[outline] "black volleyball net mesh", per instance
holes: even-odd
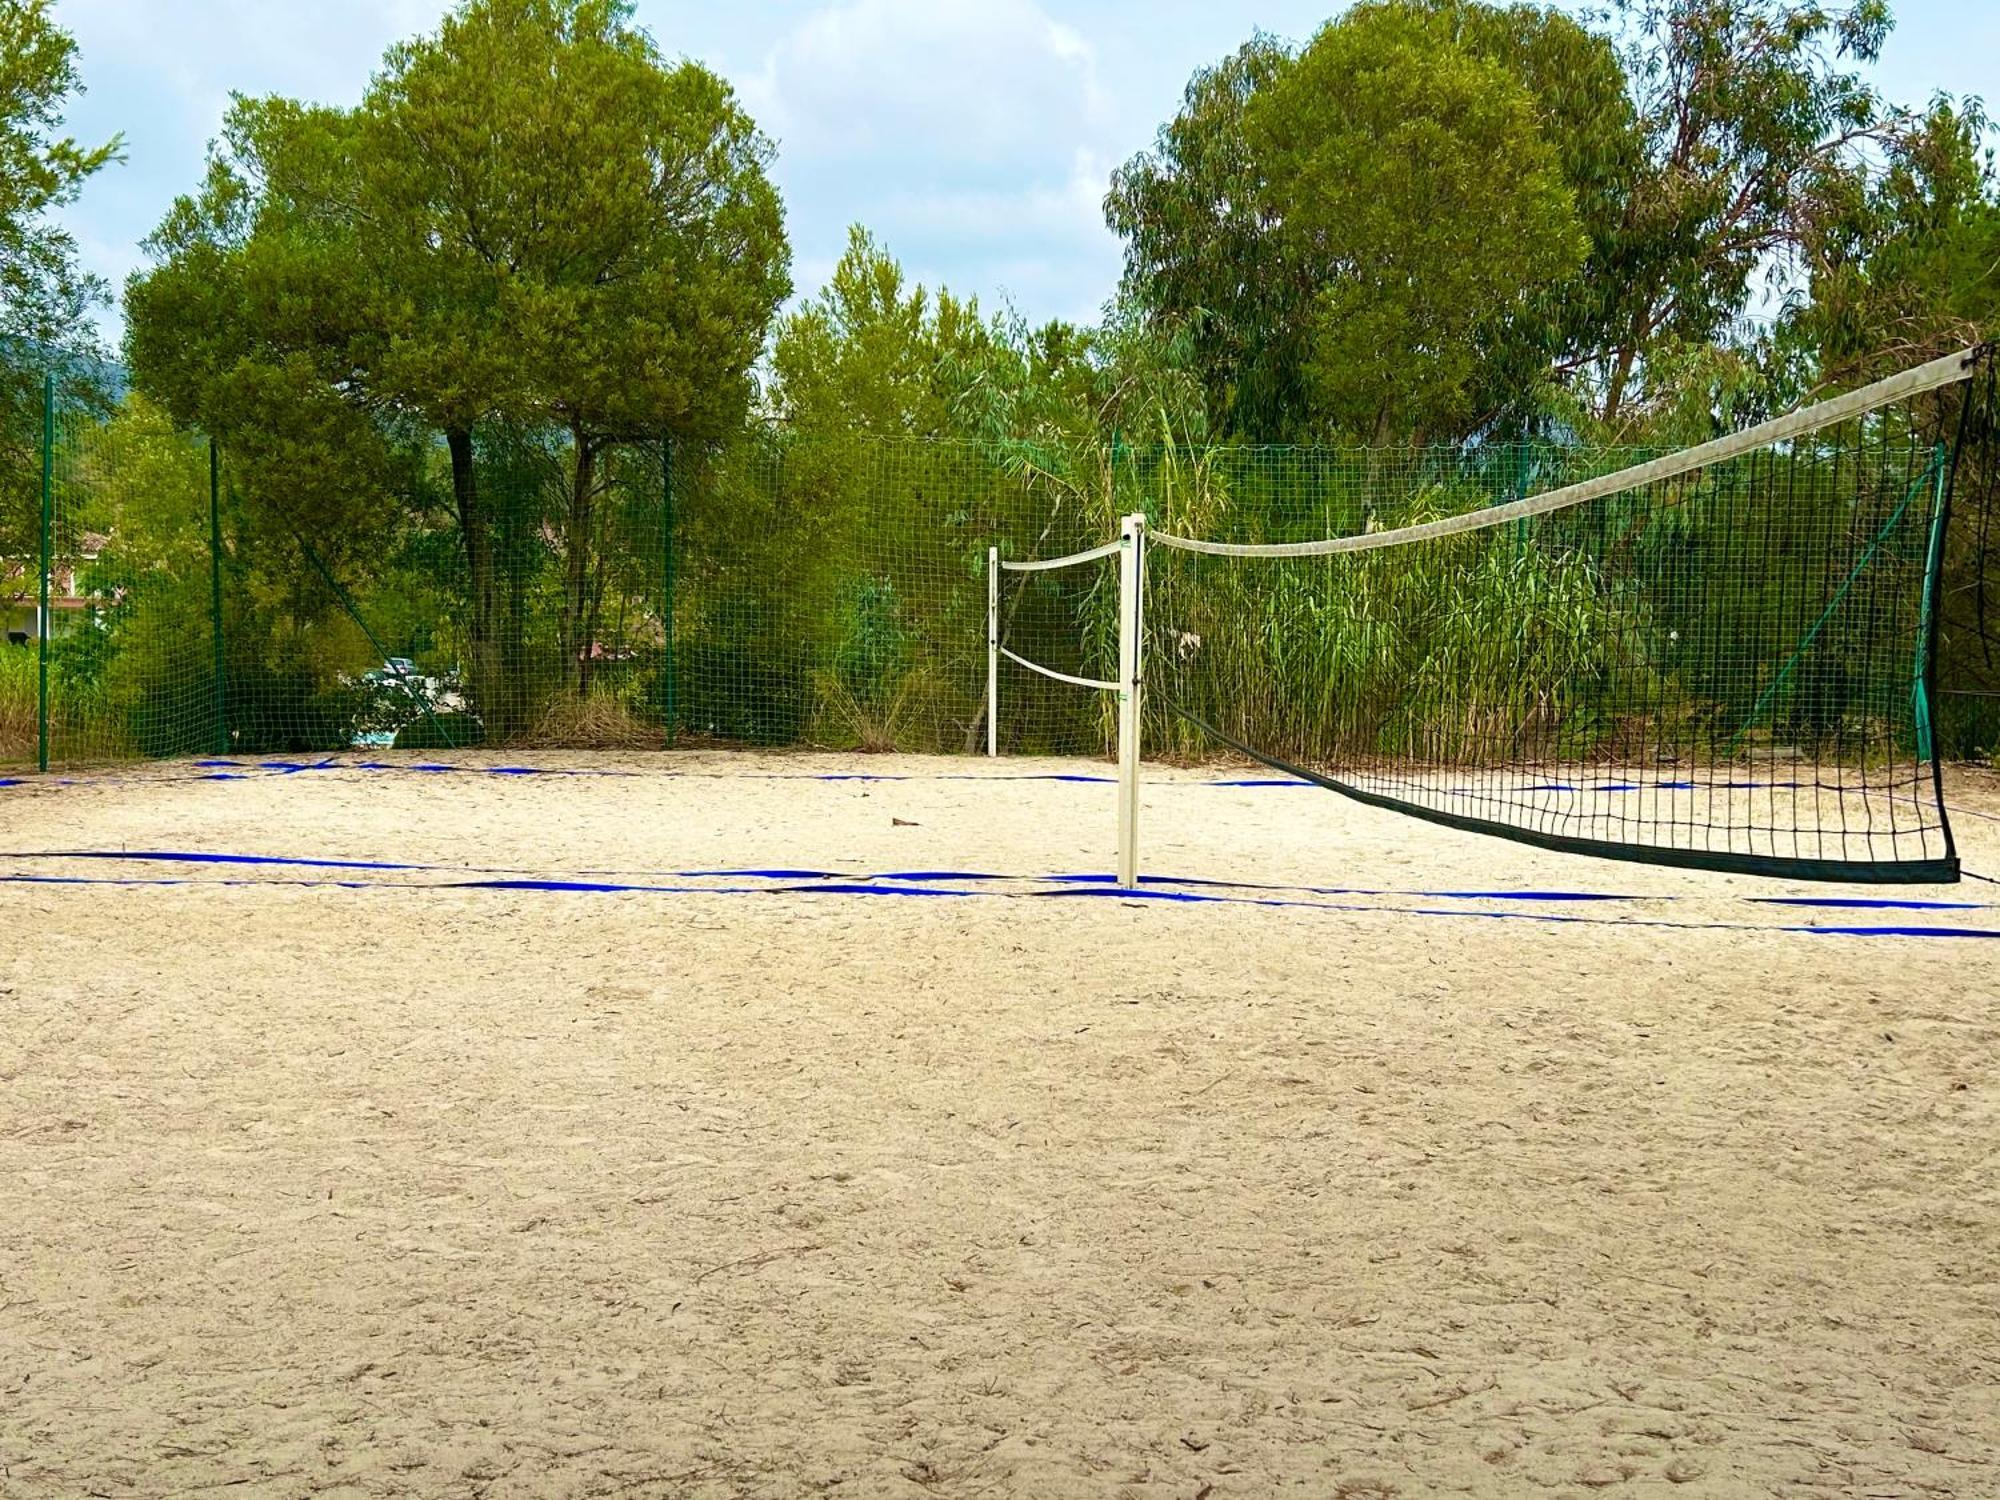
[[[1490,487],[1431,472],[1415,483],[1354,486],[1339,498],[1325,535],[1303,542],[1254,536],[1254,517],[1230,514],[1219,535],[1181,537],[1162,525],[1147,541],[1144,668],[1149,753],[1211,754],[1219,743],[1353,797],[1456,827],[1596,856],[1800,878],[1912,882],[1959,878],[1937,760],[1935,666],[1943,556],[1955,486],[1988,483],[1996,462],[1990,349],[1943,359],[1721,440],[1496,505]]]

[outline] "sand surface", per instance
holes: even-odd
[[[1785,928],[1921,925],[2000,932],[2000,888],[1830,890],[1540,853],[1359,807],[1311,788],[1216,787],[1216,771],[1150,774],[1145,800],[1146,867],[1163,875],[1346,889],[1235,891],[1209,903],[1058,896],[1038,877],[1107,871],[1112,791],[1098,782],[999,779],[964,760],[675,755],[532,761],[622,775],[245,768],[220,782],[184,764],[0,789],[0,1496],[1994,1496],[2000,1494],[2000,942]],[[2000,876],[2000,784],[1967,773],[1950,795],[1970,868]],[[243,853],[429,867],[330,867],[22,857],[49,851]],[[1760,898],[1886,896],[1966,909],[1784,906]],[[1087,763],[1001,762],[1001,776],[1104,773]],[[660,885],[644,892],[505,887],[508,880]],[[855,878],[686,874],[806,868]]]

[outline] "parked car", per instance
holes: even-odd
[[[412,658],[386,657],[382,665],[350,680],[363,691],[350,743],[357,748],[386,748],[395,745],[411,726],[429,719],[464,715],[465,696],[455,672],[438,677],[419,672]]]

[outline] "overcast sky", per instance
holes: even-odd
[[[920,279],[1040,318],[1092,319],[1115,287],[1120,256],[1099,209],[1111,168],[1150,142],[1195,68],[1225,54],[1256,29],[1304,39],[1341,6],[1320,0],[638,0],[638,18],[667,53],[696,57],[732,81],[761,126],[779,142],[776,176],[786,202],[797,286],[810,293],[832,268],[852,222],[865,223]],[[447,0],[56,0],[58,21],[78,39],[88,94],[71,110],[71,128],[86,142],[123,132],[128,160],[103,171],[68,215],[88,266],[118,285],[143,259],[137,243],[194,182],[232,90],[354,104],[388,42],[435,26]],[[2000,0],[1893,0],[1899,20],[1877,77],[1896,100],[1918,104],[1935,92],[2000,93]]]

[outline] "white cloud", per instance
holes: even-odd
[[[1071,244],[1109,234],[1102,222],[1101,206],[1110,169],[1105,157],[1085,147],[1075,152],[1069,174],[1060,180],[1035,182],[1011,189],[945,187],[930,191],[898,191],[885,202],[898,223],[968,241],[1028,238]]]
[[[744,99],[790,158],[818,162],[862,155],[950,161],[963,170],[1017,162],[1026,151],[1070,148],[1079,138],[1100,128],[1109,112],[1090,43],[1075,29],[1050,17],[1034,0],[847,0],[810,14],[775,46],[760,73],[742,81]]]
[[[1009,295],[1033,316],[1093,317],[1117,270],[1116,247],[1102,223],[1100,206],[1117,143],[1116,112],[1101,79],[1097,52],[1080,29],[1055,18],[1036,0],[841,0],[812,11],[772,43],[760,68],[738,81],[746,105],[779,144],[777,175],[790,207],[800,291],[810,294],[852,222],[864,222],[915,277],[992,303]]]
[[[389,41],[434,28],[448,7],[448,0],[344,0],[331,4],[305,4],[290,0],[60,0],[57,20],[79,40],[87,81],[105,67],[139,67],[185,102],[223,102],[232,88],[251,93],[280,91],[321,102],[350,102],[357,99]]]

